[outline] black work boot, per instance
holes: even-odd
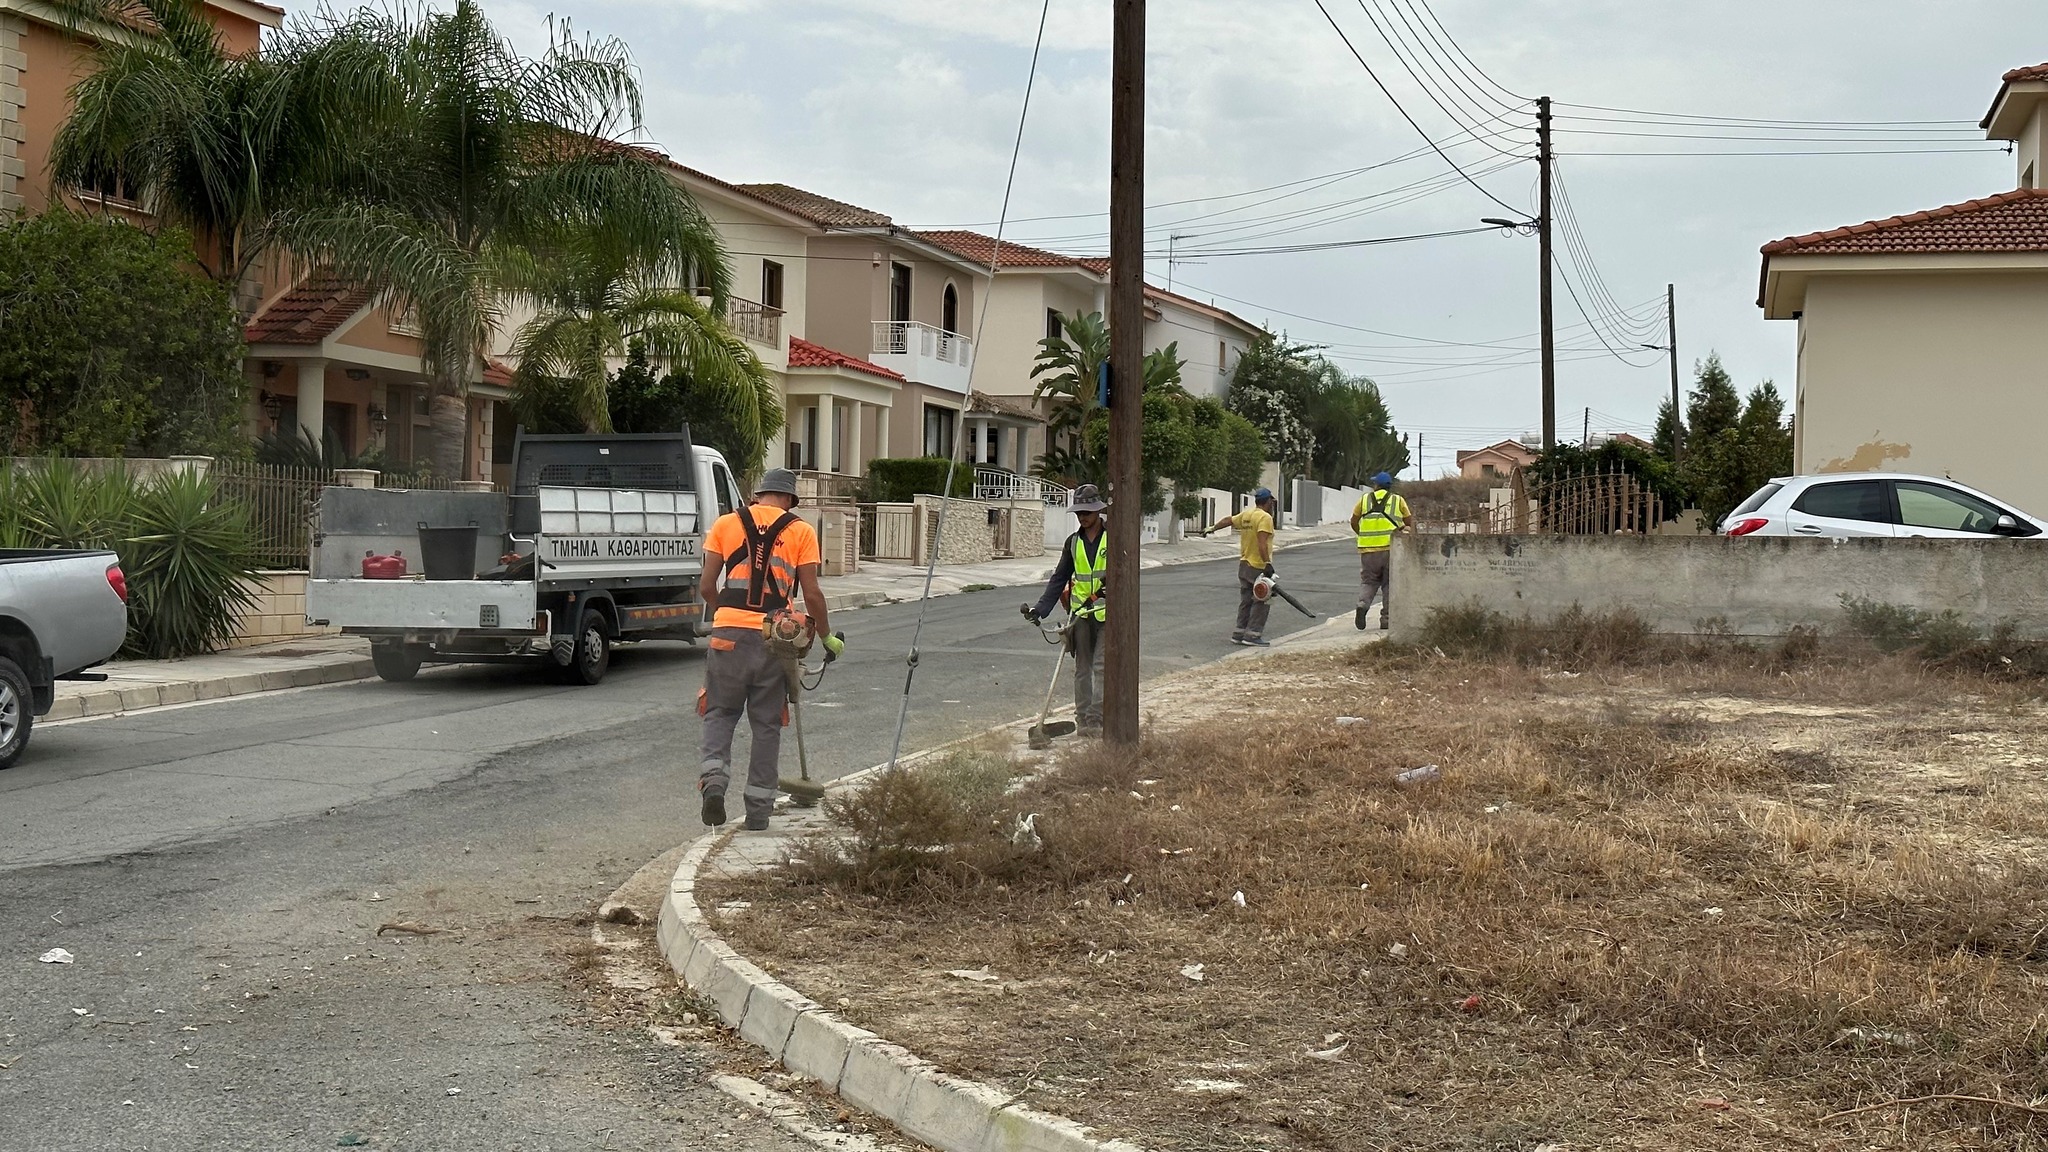
[[[704,791],[702,798],[701,818],[704,825],[713,827],[725,825],[727,819],[725,808],[725,794],[721,791]]]
[[[750,809],[745,816],[744,828],[749,831],[766,831],[770,826],[772,809],[764,809],[756,810]]]
[[[1364,631],[1367,627],[1367,621],[1369,605],[1363,604],[1357,606],[1354,617],[1355,629]]]

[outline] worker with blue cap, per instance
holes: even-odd
[[[1365,630],[1369,610],[1376,593],[1381,603],[1380,629],[1387,630],[1390,599],[1389,570],[1391,540],[1395,533],[1410,530],[1411,511],[1405,500],[1392,491],[1393,478],[1383,471],[1373,477],[1371,490],[1362,495],[1350,519],[1350,526],[1355,534],[1361,560],[1361,591],[1354,618],[1356,629]]]
[[[1262,636],[1270,611],[1270,602],[1259,594],[1261,576],[1269,580],[1274,574],[1272,556],[1277,502],[1271,490],[1261,487],[1252,494],[1253,503],[1249,508],[1221,519],[1209,528],[1210,533],[1228,527],[1237,531],[1240,547],[1240,563],[1238,574],[1240,597],[1235,629],[1230,639],[1232,643],[1246,646],[1267,647],[1271,644]]]

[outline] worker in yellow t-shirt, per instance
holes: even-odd
[[[1247,646],[1266,647],[1271,644],[1262,637],[1270,610],[1270,603],[1254,594],[1260,576],[1273,576],[1272,557],[1277,503],[1271,490],[1262,487],[1253,492],[1253,505],[1235,515],[1223,518],[1209,529],[1213,532],[1229,527],[1237,531],[1240,548],[1240,564],[1238,572],[1240,597],[1235,629],[1231,637],[1231,643]]]

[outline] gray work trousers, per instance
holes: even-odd
[[[1102,723],[1103,622],[1077,616],[1070,623],[1067,648],[1075,660],[1074,685],[1077,727],[1083,730],[1100,730]]]
[[[1381,628],[1387,628],[1390,599],[1389,567],[1390,555],[1389,548],[1360,552],[1361,564],[1361,591],[1358,603],[1360,608],[1369,607],[1377,592],[1381,601]]]
[[[1260,638],[1267,623],[1271,608],[1271,602],[1258,600],[1254,594],[1254,585],[1263,572],[1263,568],[1241,561],[1238,572],[1240,597],[1234,637]]]
[[[743,710],[751,722],[751,746],[744,795],[748,814],[771,813],[777,793],[780,740],[789,691],[784,663],[771,655],[758,629],[714,628],[707,657],[702,714],[701,770],[698,783],[699,791],[725,793],[729,784],[732,743]]]

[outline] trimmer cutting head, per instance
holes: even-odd
[[[777,790],[792,797],[793,804],[798,807],[815,807],[824,797],[826,789],[824,784],[806,779],[795,779],[784,776],[778,779]]]

